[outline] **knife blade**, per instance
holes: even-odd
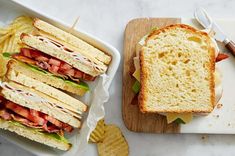
[[[209,15],[206,11],[205,9],[201,8],[197,8],[194,13],[194,15],[197,21],[206,29],[211,29],[215,32],[215,36],[214,37],[216,40],[224,43],[226,48],[230,50],[230,51],[235,57],[235,46],[234,42],[230,40],[227,36],[217,24]]]

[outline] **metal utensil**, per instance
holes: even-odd
[[[224,43],[226,48],[230,50],[230,51],[235,57],[235,43],[227,37],[221,29],[208,14],[205,9],[204,9],[200,7],[195,10],[194,15],[197,21],[206,29],[213,30],[215,32],[215,36],[214,37],[216,40]]]

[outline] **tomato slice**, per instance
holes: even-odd
[[[83,77],[83,73],[81,71],[77,70],[76,69],[74,77],[77,78],[82,78]]]
[[[49,67],[48,70],[53,73],[57,73],[59,69],[59,67],[55,65],[53,65]]]
[[[60,66],[61,62],[62,61],[57,60],[59,59],[50,58],[48,63],[52,65],[59,66]]]
[[[62,62],[60,66],[61,71],[62,70],[66,70],[74,68],[67,63],[63,62]]]
[[[219,53],[217,57],[216,58],[216,62],[218,62],[228,58],[229,56],[227,54],[223,53]]]
[[[47,57],[43,56],[39,56],[35,58],[35,60],[43,62],[48,62],[49,60]]]

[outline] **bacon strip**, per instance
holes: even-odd
[[[0,110],[0,117],[4,119],[5,120],[11,120],[12,119],[10,113],[6,112],[8,111],[4,109],[2,110]]]
[[[0,118],[2,118],[6,120],[14,120],[23,124],[29,127],[41,129],[47,132],[52,133],[57,132],[55,133],[63,134],[63,131],[70,132],[74,129],[69,125],[58,120],[50,116],[38,111],[21,106],[3,98],[3,97],[0,96]]]

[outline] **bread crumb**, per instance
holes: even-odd
[[[217,109],[220,109],[223,105],[224,104],[217,104]]]
[[[208,135],[205,135],[201,136],[201,138],[204,142],[208,140],[209,138],[209,136]]]

